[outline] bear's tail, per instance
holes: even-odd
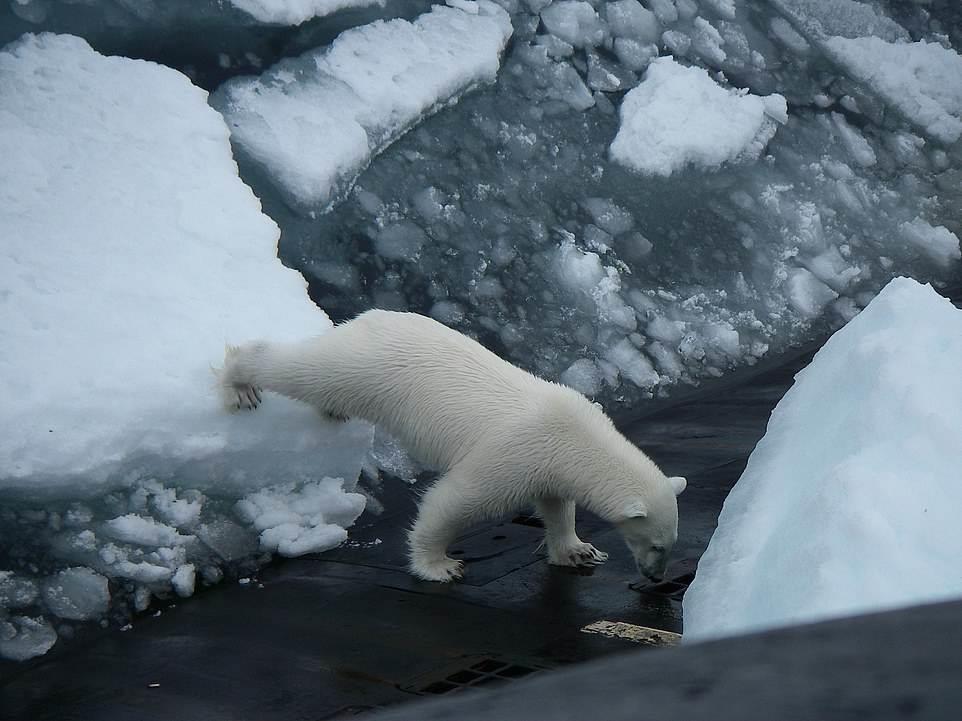
[[[225,347],[224,365],[220,368],[212,368],[223,405],[230,412],[235,412],[239,410],[255,410],[262,401],[262,390],[254,377],[252,364],[245,362],[246,348],[229,345]]]

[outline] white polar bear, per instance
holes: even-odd
[[[232,410],[257,408],[263,388],[308,403],[332,418],[362,418],[392,432],[415,457],[443,474],[423,496],[416,522],[409,533],[410,569],[418,578],[446,582],[462,576],[464,564],[445,555],[448,544],[464,529],[477,521],[501,517],[533,503],[544,521],[549,564],[572,566],[593,565],[607,560],[607,555],[579,539],[575,531],[575,504],[579,504],[620,528],[642,574],[653,580],[662,575],[677,534],[677,495],[685,488],[685,478],[667,478],[652,460],[626,439],[599,408],[572,389],[540,379],[508,363],[473,340],[429,318],[412,313],[371,310],[317,338],[289,344],[254,342],[227,350],[224,368],[218,372],[225,403]]]

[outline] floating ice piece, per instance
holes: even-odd
[[[691,33],[691,49],[695,56],[702,58],[707,63],[716,67],[722,64],[727,58],[727,54],[723,48],[724,40],[716,28],[709,22],[701,17],[696,17],[693,22],[693,27]]]
[[[20,608],[31,605],[37,597],[39,592],[36,582],[29,578],[16,575],[11,571],[0,571],[0,608]]]
[[[914,220],[902,223],[899,228],[903,237],[939,265],[946,268],[950,267],[953,261],[958,261],[962,256],[959,238],[944,226],[933,226],[919,217]]]
[[[630,211],[618,205],[608,198],[590,197],[583,200],[582,204],[592,217],[595,224],[613,236],[630,231],[634,225],[634,219]]]
[[[875,36],[890,41],[907,40],[909,36],[907,31],[896,22],[883,14],[870,4],[856,0],[771,0],[771,4],[805,33],[814,38],[822,38],[830,36],[840,36],[848,38],[867,36]]]
[[[962,425],[962,381],[957,364],[962,354],[962,312],[931,289],[907,278],[898,278],[822,348],[774,410],[766,434],[752,454],[746,470],[726,500],[717,528],[684,600],[685,639],[689,641],[962,596],[958,554],[962,544],[962,526],[956,521],[962,495],[958,469],[962,466],[958,430]]]
[[[583,0],[557,0],[541,11],[541,19],[549,33],[575,47],[590,47],[602,44],[606,36],[605,26],[591,4]]]
[[[96,493],[98,485],[129,483],[130,472],[205,486],[250,488],[281,480],[296,466],[356,478],[371,431],[323,424],[312,410],[276,397],[256,414],[234,417],[221,409],[210,368],[223,356],[225,342],[264,336],[280,339],[323,333],[332,323],[308,298],[303,278],[276,259],[277,228],[238,177],[223,118],[206,104],[207,94],[178,72],[153,63],[99,55],[79,38],[47,34],[27,36],[0,52],[0,226],[5,229],[0,264],[4,287],[0,309],[0,388],[4,401],[0,408],[0,489],[71,497]],[[190,508],[169,508],[176,517]]]
[[[522,46],[515,51],[518,57],[527,67],[530,81],[544,89],[545,94],[549,97],[561,101],[578,110],[584,110],[595,105],[595,99],[577,71],[569,62],[556,62],[549,57],[548,49],[542,45]]]
[[[171,583],[176,593],[182,597],[188,597],[193,595],[195,586],[195,566],[192,564],[184,564],[177,569],[171,578]]]
[[[802,55],[808,53],[811,49],[809,42],[790,25],[784,18],[777,16],[771,19],[769,26],[773,35],[787,47],[797,54]]]
[[[598,394],[602,388],[603,374],[596,364],[590,359],[582,358],[575,361],[561,374],[560,379],[562,383],[580,392],[590,398]]]
[[[721,18],[728,20],[734,20],[736,16],[736,5],[735,0],[702,0],[701,4],[705,7],[710,9]]]
[[[376,22],[343,32],[330,47],[279,63],[259,77],[241,77],[228,82],[213,95],[212,104],[226,116],[235,143],[264,168],[292,204],[313,209],[326,207],[345,193],[372,158],[427,115],[451,103],[480,84],[494,82],[500,65],[500,55],[513,31],[508,14],[491,0],[479,0],[474,14],[458,8],[439,6],[411,22],[400,19]]]
[[[661,28],[657,18],[654,13],[647,9],[637,0],[615,0],[605,4],[604,8],[608,24],[613,35],[618,38],[625,38],[634,40],[644,44],[653,44],[659,41],[661,33]]]
[[[833,59],[849,73],[929,136],[945,143],[954,143],[962,134],[962,57],[954,50],[946,48],[934,42],[894,43],[875,37],[861,37],[857,38],[833,37],[826,41],[826,47]]]
[[[638,387],[647,388],[657,385],[661,380],[659,375],[655,370],[651,362],[635,348],[628,338],[624,338],[609,349],[606,355],[606,359],[615,365],[622,374]]]
[[[24,616],[16,616],[5,620],[0,618],[0,657],[16,661],[21,661],[45,654],[56,642],[58,634],[47,621],[42,618],[35,618]]]
[[[385,4],[385,0],[228,0],[232,5],[248,13],[260,22],[283,25],[297,25],[315,17],[323,17],[344,9]]]
[[[838,294],[808,270],[804,268],[795,268],[789,272],[786,284],[787,295],[790,304],[802,318],[809,319],[817,317],[828,303],[837,298]]]
[[[83,567],[71,567],[63,570],[46,579],[42,587],[42,595],[46,608],[56,616],[64,619],[77,620],[85,620],[99,617],[107,611],[110,601],[110,595],[107,578],[91,569]]]
[[[106,521],[104,525],[104,532],[113,539],[124,542],[144,546],[157,546],[180,545],[188,541],[192,537],[180,534],[176,529],[159,522],[151,518],[147,518],[134,514],[129,514]]]
[[[720,87],[704,69],[682,66],[670,57],[661,57],[652,62],[639,86],[627,93],[620,109],[621,124],[610,149],[612,159],[643,174],[667,176],[689,165],[709,170],[729,161],[757,158],[774,135],[778,124],[787,121],[787,106],[784,98],[777,94],[761,97],[744,91]]]

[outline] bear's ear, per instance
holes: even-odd
[[[648,514],[647,507],[640,501],[633,501],[623,509],[623,515],[624,519],[639,518],[645,518]]]
[[[678,496],[684,491],[687,485],[687,480],[683,477],[669,477],[668,479],[673,489],[675,495]]]

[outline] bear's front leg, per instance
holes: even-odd
[[[552,565],[580,567],[599,565],[608,559],[608,554],[595,548],[592,544],[581,541],[576,534],[575,525],[575,502],[549,497],[536,500],[535,505],[538,513],[544,521],[546,534],[545,543],[548,553],[548,562]]]
[[[446,549],[464,526],[470,510],[466,507],[467,496],[461,488],[463,484],[458,483],[457,476],[449,473],[436,481],[423,497],[416,521],[409,534],[409,565],[411,573],[419,578],[430,581],[447,582],[460,579],[464,573],[463,562],[447,556]]]

